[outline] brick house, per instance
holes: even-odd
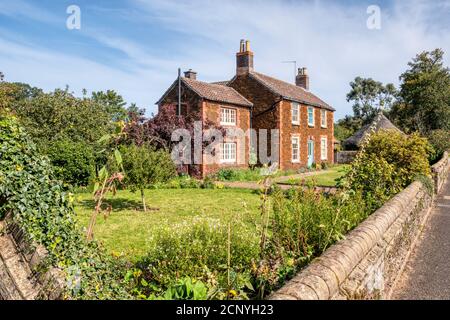
[[[182,112],[189,112],[193,107],[202,110],[202,117],[220,122],[228,108],[234,111],[236,120],[232,125],[245,130],[252,128],[258,132],[262,129],[270,130],[276,128],[279,132],[279,141],[273,141],[274,147],[278,148],[279,159],[277,161],[281,170],[296,169],[324,162],[333,163],[334,119],[334,109],[315,95],[309,91],[309,78],[306,68],[299,68],[294,85],[254,71],[254,54],[250,49],[249,41],[241,40],[240,49],[236,56],[236,74],[231,80],[213,83],[199,82],[196,78],[195,72],[187,71],[182,81],[183,92],[182,97]],[[162,98],[157,102],[160,108],[167,104],[177,104],[176,83],[175,81]],[[235,162],[230,161],[227,163],[223,162],[215,166],[205,167],[203,173],[213,172],[224,166],[237,166]],[[248,137],[245,150],[247,159],[250,151],[250,143]],[[268,152],[271,153],[270,146],[270,133],[268,133]],[[237,167],[247,167],[247,162]],[[226,146],[227,150],[232,147],[236,151],[235,146]]]
[[[189,69],[180,80],[181,86],[181,115],[186,115],[193,112],[203,122],[207,121],[219,127],[226,129],[241,129],[245,132],[250,129],[250,111],[253,104],[231,87],[225,86],[221,84],[204,82],[196,79],[196,73]],[[226,137],[219,148],[218,161],[207,161],[206,156],[202,153],[202,160],[200,165],[200,173],[202,177],[215,172],[222,168],[230,167],[237,168],[247,168],[249,162],[250,146],[249,137],[244,137],[241,139],[234,137]],[[164,94],[157,103],[159,111],[165,107],[178,105],[178,78]],[[187,166],[188,170],[192,167]]]
[[[316,163],[326,162],[333,163],[334,119],[334,109],[315,95],[309,91],[309,78],[306,68],[299,68],[294,85],[254,71],[253,59],[254,55],[249,46],[249,42],[241,40],[240,50],[236,55],[236,64],[237,68],[235,77],[226,84],[232,87],[254,104],[252,112],[252,127],[257,130],[264,129],[279,129],[279,165],[281,170],[296,169]]]

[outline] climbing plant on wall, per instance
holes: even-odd
[[[66,289],[64,298],[71,299],[107,299],[130,298],[122,282],[124,271],[124,263],[106,253],[102,247],[95,241],[86,242],[81,231],[78,226],[72,204],[74,199],[73,194],[66,192],[61,183],[53,178],[52,168],[47,158],[38,154],[36,147],[18,123],[16,117],[0,112],[0,218],[4,218],[7,214],[11,215],[13,220],[22,228],[28,240],[43,245],[48,251],[48,263],[61,269],[69,280],[77,276],[75,281],[70,281]]]

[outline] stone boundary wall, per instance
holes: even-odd
[[[447,150],[443,155],[442,159],[435,164],[431,167],[436,193],[440,191],[447,177],[447,174],[450,168],[449,153]]]
[[[344,239],[333,245],[301,271],[283,287],[268,297],[273,300],[303,300],[354,299],[384,299],[389,297],[393,286],[402,272],[405,259],[409,253],[414,240],[431,209],[432,203],[434,197],[421,182],[416,181],[391,199],[348,234]],[[449,168],[448,153],[433,168],[434,179],[438,186],[442,186],[447,176]]]
[[[45,267],[45,262],[47,255],[47,251],[43,246],[30,244],[25,238],[24,231],[8,217],[4,221],[0,221],[0,300],[25,300],[46,299],[53,300],[62,298],[64,285],[63,278],[61,271],[55,268],[49,268]]]
[[[354,159],[358,151],[338,151],[337,153],[336,151],[335,162],[335,163],[340,164],[347,164],[351,163]]]

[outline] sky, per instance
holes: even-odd
[[[7,81],[24,82],[48,91],[68,86],[79,97],[83,90],[92,91],[114,89],[128,102],[135,103],[150,115],[156,111],[155,103],[176,78],[178,68],[195,70],[199,80],[210,82],[231,79],[235,73],[235,54],[238,50],[240,38],[250,40],[254,58],[255,70],[289,82],[294,83],[294,65],[283,61],[297,61],[297,67],[307,67],[310,75],[310,90],[336,109],[335,118],[339,119],[352,112],[351,104],[346,101],[346,95],[350,89],[349,83],[357,76],[370,77],[384,83],[398,84],[400,74],[408,68],[407,63],[419,52],[440,47],[446,52],[444,62],[448,67],[450,60],[450,0],[424,1],[351,1],[227,0],[121,0],[90,0],[0,0],[0,71],[4,73]],[[80,29],[69,29],[66,24],[72,13],[66,11],[71,4],[80,8]],[[374,5],[380,9],[379,19],[369,7]]]

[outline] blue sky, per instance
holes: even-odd
[[[446,51],[445,64],[450,65],[450,1],[299,1],[277,0],[270,1],[146,0],[99,1],[59,0],[0,0],[0,69],[9,81],[25,82],[48,91],[68,85],[79,96],[84,88],[89,91],[115,89],[129,102],[135,102],[146,110],[148,115],[155,111],[154,104],[176,77],[178,67],[197,70],[199,80],[212,81],[231,79],[235,71],[235,55],[241,38],[250,39],[255,56],[255,70],[293,83],[293,66],[281,61],[296,60],[299,67],[305,66],[309,69],[311,90],[337,109],[336,119],[351,113],[351,105],[344,100],[351,80],[356,76],[371,77],[380,81],[398,83],[398,77],[407,67],[407,63],[416,53],[440,47]],[[68,15],[65,11],[70,4],[81,8],[81,30],[70,30],[65,26]],[[378,5],[381,10],[381,30],[369,30],[365,24],[369,16],[366,11],[369,5]]]

